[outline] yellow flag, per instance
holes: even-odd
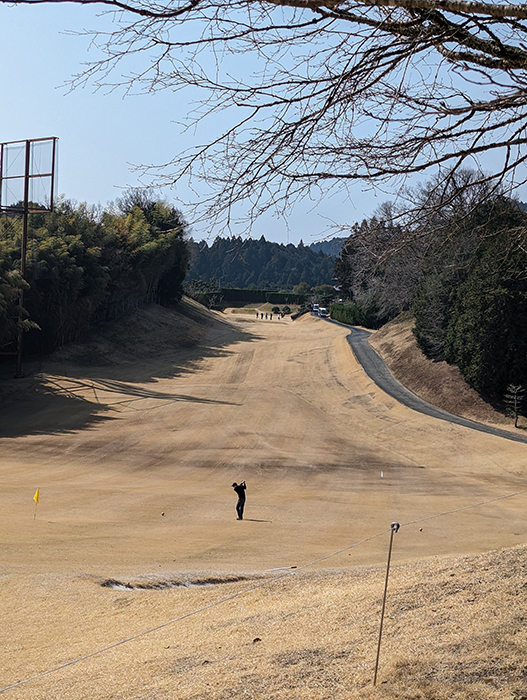
[[[38,487],[34,495],[34,499],[35,503],[39,504],[39,490]]]

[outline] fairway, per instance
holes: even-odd
[[[22,380],[20,394],[2,408],[0,523],[2,535],[1,577],[7,624],[2,626],[2,641],[9,660],[2,686],[129,635],[123,620],[113,629],[105,615],[105,597],[116,593],[97,585],[108,578],[123,582],[219,574],[258,576],[271,569],[303,566],[386,530],[394,519],[406,526],[396,535],[393,558],[395,565],[431,557],[473,554],[526,543],[525,494],[428,520],[422,519],[524,490],[527,446],[427,417],[402,406],[378,389],[358,366],[346,341],[349,330],[314,317],[267,321],[240,314],[217,315],[197,346],[164,350],[122,365],[81,366],[56,362],[43,366],[41,377]],[[312,565],[309,570],[341,570],[384,564],[388,538],[378,538]],[[236,498],[230,483],[247,480],[246,520],[236,521]],[[8,692],[17,698],[36,697],[29,684]],[[54,697],[84,697],[66,690]],[[41,489],[38,507],[32,499],[36,488]],[[87,643],[96,627],[102,635]]]

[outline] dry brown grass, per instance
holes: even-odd
[[[374,689],[372,683],[384,572],[383,567],[353,569],[345,572],[297,572],[109,651],[8,692],[15,698],[56,698],[102,700],[230,700],[234,698],[286,700],[334,700],[360,698],[439,700],[490,700],[527,695],[527,562],[527,546],[478,555],[392,566],[378,684]],[[102,587],[100,579],[53,580],[64,594],[62,609],[52,611],[44,592],[53,582],[41,579],[40,598],[32,602],[47,630],[29,629],[14,639],[3,640],[8,648],[17,643],[23,646],[27,665],[9,669],[3,680],[18,678],[86,653],[252,587],[255,582],[245,581],[205,587],[121,591]],[[48,634],[59,623],[60,637]],[[69,613],[71,625],[64,624]]]
[[[444,361],[434,361],[425,357],[418,347],[413,333],[414,319],[404,314],[374,333],[369,342],[385,361],[394,375],[403,385],[428,402],[451,413],[474,420],[509,428],[514,431],[514,422],[496,409],[467,384],[457,367]]]
[[[184,297],[175,309],[164,308],[154,304],[133,310],[123,318],[93,329],[81,342],[67,345],[54,353],[49,359],[53,364],[72,363],[83,366],[101,367],[151,359],[166,353],[193,347],[203,339],[211,325],[211,316],[205,308],[190,298]]]
[[[421,699],[502,700],[526,695],[526,545],[527,537],[524,500],[520,496],[466,510],[467,506],[525,489],[525,446],[428,418],[397,404],[374,386],[356,364],[341,328],[306,315],[294,323],[269,323],[199,310],[189,303],[183,318],[175,311],[140,309],[130,324],[113,326],[93,349],[103,365],[81,365],[79,356],[59,356],[40,376],[17,381],[17,391],[3,409],[0,424],[0,527],[2,534],[0,588],[2,595],[0,688],[36,676],[1,696],[18,700],[268,700]],[[266,569],[310,561],[384,530],[392,519],[412,523],[396,536],[379,680],[374,690],[372,684],[388,533],[316,566],[334,565],[335,571],[298,570],[276,581]],[[245,523],[235,522],[231,482],[246,477],[250,486]],[[418,519],[457,508],[465,509],[419,528]],[[188,348],[178,334],[187,322],[196,337]],[[36,521],[32,497],[37,485],[42,492]],[[85,656],[84,660],[44,676],[46,671]],[[132,637],[137,637],[94,656],[89,655]],[[20,386],[27,386],[34,394],[20,397]]]

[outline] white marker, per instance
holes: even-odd
[[[381,478],[383,478],[383,472],[381,469]]]

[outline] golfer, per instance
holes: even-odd
[[[243,520],[243,513],[245,504],[246,496],[245,492],[246,490],[246,482],[242,481],[239,485],[235,482],[231,485],[238,496],[238,499],[236,507],[237,515],[238,515],[237,520]]]

